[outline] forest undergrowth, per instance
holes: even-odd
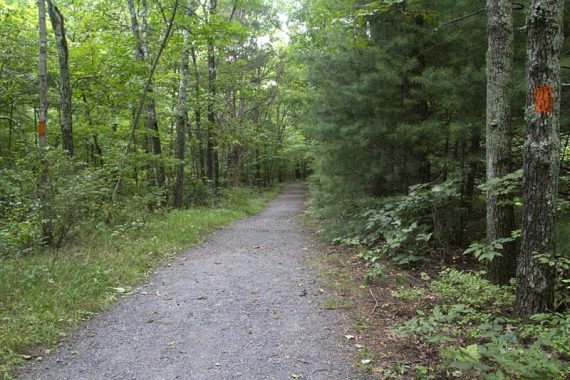
[[[332,244],[326,261],[335,269],[327,272],[339,298],[323,306],[331,308],[347,308],[355,311],[355,344],[368,370],[385,379],[566,379],[570,374],[570,354],[567,343],[570,339],[570,322],[568,276],[570,252],[564,251],[568,243],[564,229],[568,222],[567,217],[559,221],[559,244],[562,254],[558,261],[549,263],[559,271],[556,310],[551,313],[536,314],[526,322],[515,316],[515,280],[505,286],[494,285],[486,279],[484,257],[475,255],[473,245],[468,250],[441,243],[451,241],[449,233],[441,228],[445,225],[453,226],[453,204],[457,201],[451,185],[416,187],[408,195],[385,199],[361,199],[353,203],[323,203],[318,184],[313,183],[313,195],[309,215],[317,224],[320,238]],[[478,242],[488,253],[494,250]]]

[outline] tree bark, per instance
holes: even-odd
[[[72,110],[72,92],[69,68],[69,56],[65,30],[64,18],[62,14],[55,4],[54,0],[47,0],[48,11],[55,37],[56,44],[58,52],[58,56],[60,75],[61,116],[60,121],[63,151],[71,158],[74,154]]]
[[[205,166],[205,156],[203,140],[202,119],[202,113],[200,104],[201,98],[201,90],[200,75],[198,69],[196,53],[195,49],[192,45],[191,51],[193,67],[195,79],[195,86],[196,106],[194,114],[195,115],[196,135],[196,141],[198,148],[198,157],[199,175],[202,180],[205,175],[206,171]]]
[[[38,0],[39,32],[39,108],[38,113],[39,117],[38,124],[38,140],[40,148],[41,160],[41,169],[39,189],[39,196],[42,212],[42,244],[50,246],[53,242],[53,230],[52,215],[50,205],[50,189],[48,167],[48,162],[46,156],[47,143],[46,145],[47,123],[48,102],[47,63],[47,53],[48,51],[45,0]]]
[[[185,133],[188,127],[187,91],[189,78],[190,35],[189,30],[183,29],[183,49],[181,54],[180,71],[180,79],[178,95],[178,103],[176,125],[176,157],[178,163],[174,193],[174,206],[182,209],[184,197],[184,180],[185,158]],[[185,17],[189,17],[191,13],[191,4],[189,2]]]
[[[207,138],[206,149],[206,174],[208,178],[212,183],[215,189],[219,184],[219,176],[218,163],[215,139],[215,123],[216,123],[214,106],[216,91],[216,84],[215,84],[217,77],[215,51],[213,37],[210,35],[207,40],[208,48],[208,83],[207,106],[207,117],[208,123],[206,140]],[[211,0],[208,11],[210,24],[211,22],[211,16],[215,15],[217,4],[217,0]]]
[[[560,56],[563,43],[563,0],[533,0],[530,5],[527,21],[527,93],[525,118],[527,126],[527,135],[523,150],[523,192],[522,247],[517,273],[517,312],[523,318],[552,309],[554,301],[555,271],[553,267],[539,263],[534,255],[543,254],[555,258],[555,222],[560,153],[559,128],[560,99],[561,93]]]
[[[514,49],[512,4],[511,0],[487,0],[488,24],[487,85],[486,160],[487,164],[486,175],[488,183],[504,176],[511,172],[511,109],[509,99],[512,81]],[[495,188],[491,186],[487,193],[487,241],[491,242],[503,238],[510,238],[515,227],[514,214],[514,208],[512,204],[512,196],[506,195],[498,195]],[[515,276],[517,251],[515,242],[505,244],[500,257],[496,257],[488,264],[487,273],[489,280],[496,284],[505,284]]]

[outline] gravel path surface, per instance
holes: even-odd
[[[322,310],[319,305],[325,297],[319,289],[324,285],[308,264],[311,254],[311,243],[303,233],[300,217],[307,192],[306,186],[296,184],[289,186],[261,213],[218,231],[203,244],[183,254],[169,266],[159,270],[146,285],[120,301],[109,311],[95,317],[84,325],[75,337],[60,347],[57,354],[48,357],[20,376],[24,379],[254,379],[292,379],[298,376],[303,379],[364,379],[351,366],[350,342],[345,340],[340,324],[342,316],[339,312]]]

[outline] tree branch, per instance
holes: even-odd
[[[234,20],[233,19],[235,15],[235,13],[237,9],[237,4],[238,2],[239,1],[235,0],[233,4],[233,6],[229,19],[230,22]]]
[[[486,8],[483,8],[471,13],[452,20],[451,20],[440,25],[436,28],[433,30],[436,32],[443,27],[450,25],[474,16],[478,14],[486,11]]]
[[[22,125],[16,120],[10,117],[6,116],[0,115],[0,120],[5,120],[10,121],[14,123],[18,126]]]

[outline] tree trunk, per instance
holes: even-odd
[[[93,133],[92,136],[93,143],[90,158],[92,163],[94,167],[103,166],[103,153],[98,141],[98,137],[97,133]],[[91,114],[91,110],[85,92],[82,92],[81,96],[85,107],[85,116],[87,120],[90,127],[94,127],[94,123]],[[88,141],[88,146],[92,146],[91,145]]]
[[[238,146],[234,146],[229,153],[228,166],[228,186],[232,188],[238,188],[241,184],[241,175],[240,171],[241,159],[241,148]]]
[[[524,318],[534,314],[552,309],[554,301],[555,268],[540,263],[535,257],[536,253],[555,257],[555,222],[560,152],[559,129],[560,97],[561,93],[560,56],[563,43],[563,0],[532,0],[527,19],[527,105],[525,117],[527,126],[527,134],[523,152],[523,192],[522,249],[517,272],[517,313]]]
[[[512,82],[514,47],[512,9],[512,2],[508,0],[487,0],[488,24],[487,85],[486,159],[487,163],[487,183],[505,176],[511,171],[511,112],[509,100],[509,94]],[[503,238],[510,238],[515,227],[514,212],[511,195],[497,195],[497,189],[491,187],[487,193],[487,237],[488,243]],[[505,244],[500,256],[489,262],[487,270],[489,280],[497,284],[506,284],[516,274],[516,259],[517,255],[516,242]]]
[[[180,80],[178,96],[178,104],[176,124],[176,157],[178,163],[174,193],[174,206],[177,208],[182,208],[184,199],[184,180],[185,158],[185,133],[188,126],[187,91],[189,76],[190,34],[188,30],[184,28],[183,33],[183,47],[180,65]],[[186,17],[190,16],[191,8],[189,3],[189,7],[186,13]]]
[[[195,114],[196,135],[196,141],[198,148],[198,157],[199,175],[202,180],[206,174],[205,163],[205,154],[203,144],[202,113],[200,104],[201,98],[201,90],[200,75],[198,69],[196,53],[195,49],[192,45],[191,49],[191,53],[195,80],[195,86],[196,106],[194,114]]]
[[[41,171],[39,189],[39,197],[42,210],[42,243],[50,246],[53,242],[53,230],[52,217],[50,205],[50,189],[48,167],[48,162],[46,156],[46,151],[47,115],[48,109],[47,54],[48,50],[47,41],[46,13],[45,0],[38,0],[39,30],[39,108],[38,112],[39,116],[38,125],[38,138],[41,154]]]
[[[159,157],[162,155],[162,150],[155,103],[152,97],[153,92],[152,83],[148,90],[149,98],[146,106],[148,135],[147,138],[147,152]],[[159,162],[154,169],[155,173],[154,174],[158,187],[164,188],[166,180],[165,170],[162,164]]]
[[[8,157],[12,156],[11,155],[12,141],[13,127],[14,119],[13,121],[14,113],[14,101],[12,101],[10,105],[10,111],[9,118],[10,116],[9,125],[8,144]]]
[[[60,120],[63,151],[70,157],[73,157],[74,151],[72,125],[72,93],[69,68],[68,60],[69,60],[68,48],[65,31],[64,18],[62,14],[55,4],[54,0],[48,0],[48,10],[52,26],[54,32],[58,55],[60,75],[61,116]]]
[[[207,115],[208,123],[206,140],[207,138],[206,153],[206,174],[209,180],[212,181],[214,188],[217,188],[219,184],[219,174],[217,154],[215,150],[215,133],[214,129],[216,120],[214,107],[216,91],[215,83],[217,78],[215,52],[213,37],[209,36],[207,41],[208,45],[208,74]],[[209,13],[210,17],[215,14],[217,5],[217,0],[210,0]]]

